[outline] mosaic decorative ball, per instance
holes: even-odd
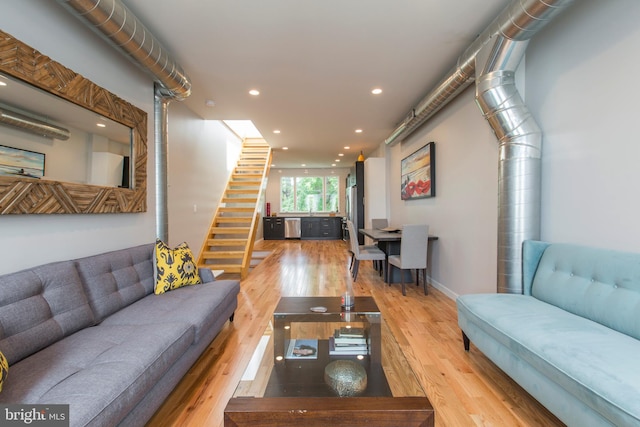
[[[325,382],[341,397],[350,397],[358,394],[365,390],[367,385],[367,375],[365,369],[357,363],[350,360],[337,360],[330,363],[325,367],[324,376]]]

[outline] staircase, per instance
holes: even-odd
[[[231,175],[217,209],[199,255],[198,266],[209,268],[213,270],[224,270],[226,276],[245,278],[249,271],[255,237],[262,211],[264,191],[271,161],[271,149],[264,139],[245,139],[237,165]]]

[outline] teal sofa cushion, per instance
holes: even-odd
[[[565,244],[553,244],[548,246],[542,255],[533,281],[531,293],[536,298],[574,314],[594,321],[640,340],[640,254],[629,253]]]
[[[476,294],[460,296],[457,300],[460,327],[465,331],[467,323],[471,323],[545,376],[616,426],[640,425],[640,371],[637,367],[640,350],[640,341],[599,324],[538,300],[530,296],[507,294]]]

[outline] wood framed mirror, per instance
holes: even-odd
[[[78,214],[101,213],[134,213],[146,211],[147,174],[147,114],[143,111],[11,36],[0,30],[0,73],[22,83],[30,85],[91,112],[107,121],[123,125],[129,129],[131,146],[127,156],[129,172],[123,172],[122,186],[97,185],[49,179],[43,168],[42,175],[25,173],[21,170],[14,174],[0,174],[0,215],[19,214]],[[59,136],[52,136],[53,141]]]

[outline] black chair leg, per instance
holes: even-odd
[[[403,296],[406,296],[406,291],[404,277],[404,270],[400,269],[401,277],[402,292]]]
[[[424,294],[427,295],[428,295],[428,291],[426,279],[426,272],[427,272],[426,268],[424,269],[423,270],[423,278]]]
[[[391,266],[390,264],[387,260],[387,264],[386,277],[388,285],[391,286],[391,274],[390,276]]]
[[[356,259],[354,263],[353,277],[353,281],[355,282],[357,277],[359,267],[359,263],[360,261]]]

